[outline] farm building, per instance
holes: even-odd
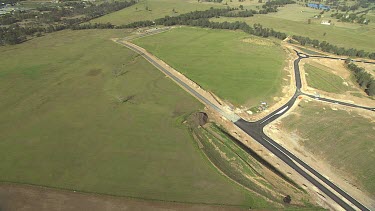
[[[330,10],[330,7],[328,6],[322,5],[324,4],[309,3],[306,5],[311,8],[324,10],[328,10],[326,11]]]
[[[331,22],[326,20],[323,20],[322,19],[321,24],[326,25],[331,25]]]

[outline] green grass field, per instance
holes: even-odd
[[[323,91],[340,94],[347,92],[345,91],[354,90],[347,86],[343,83],[345,82],[341,77],[330,72],[329,68],[325,66],[313,63],[311,64],[305,64],[304,67],[305,71],[307,74],[306,78],[307,80],[308,85],[312,87]]]
[[[345,23],[336,23],[330,26],[320,24],[321,20],[334,20],[334,18],[329,17],[329,12],[324,19],[313,19],[314,10],[316,14],[320,11],[297,5],[287,5],[287,6],[280,8],[278,12],[265,15],[257,15],[247,18],[223,18],[225,17],[211,19],[211,20],[220,22],[225,21],[244,21],[251,25],[258,23],[262,24],[264,27],[273,28],[274,30],[283,32],[289,35],[297,35],[310,37],[312,39],[317,39],[323,41],[323,40],[341,47],[362,49],[371,52],[373,52],[375,48],[375,29],[375,23],[370,22],[370,25],[364,25]],[[312,20],[312,24],[307,24],[308,19]]]
[[[196,0],[140,0],[137,4],[130,7],[104,16],[93,20],[90,22],[97,23],[105,23],[109,22],[116,25],[128,24],[136,21],[147,20],[152,20],[163,17],[168,16],[174,16],[186,13],[193,11],[206,10],[212,7],[217,8],[224,8],[228,6],[237,8],[241,5],[243,5],[245,9],[256,9],[257,5],[259,7],[263,4],[256,1],[250,1],[240,2],[236,1],[226,2],[221,3],[203,2],[199,2]],[[149,10],[145,10],[147,6]],[[226,3],[229,5],[224,5]]]
[[[226,204],[257,208],[270,207],[270,203],[247,191],[220,174],[202,154],[185,126],[181,123],[186,115],[203,107],[200,103],[189,95],[142,58],[126,48],[113,42],[108,39],[125,35],[123,31],[107,30],[72,31],[67,30],[47,35],[15,46],[1,47],[0,88],[0,181],[33,184],[81,191],[151,199],[195,203]]]
[[[243,42],[244,39],[253,40],[260,40],[242,32],[238,32],[222,30],[215,30],[198,28],[182,27],[163,33],[135,40],[133,42],[149,51],[169,64],[177,70],[199,84],[205,89],[211,91],[220,97],[236,104],[254,105],[258,103],[262,100],[270,100],[280,92],[283,74],[283,68],[285,56],[282,48],[278,45],[268,41],[271,46]]]
[[[304,140],[301,142],[305,148],[310,150],[319,158],[326,160],[338,169],[341,174],[351,175],[355,177],[355,183],[367,191],[373,196],[375,195],[375,169],[371,167],[375,161],[375,153],[373,152],[375,148],[375,123],[372,121],[359,115],[354,111],[349,113],[341,110],[332,110],[329,106],[314,102],[305,103],[303,100],[293,113],[282,120],[282,128],[287,132],[291,132],[296,131]]]
[[[136,21],[147,20],[152,20],[163,17],[168,16],[174,16],[198,10],[205,10],[211,7],[224,7],[224,5],[215,3],[198,3],[197,1],[177,0],[141,0],[137,4],[119,11],[115,12],[93,20],[90,22],[99,23],[105,23],[109,22],[116,25],[128,24]],[[145,10],[147,6],[149,10]],[[172,12],[174,8],[175,12]]]

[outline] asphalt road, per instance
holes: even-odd
[[[352,206],[348,205],[342,198],[344,198],[349,201],[361,210],[370,210],[363,205],[348,194],[301,160],[286,149],[264,134],[263,129],[266,125],[273,121],[288,111],[292,107],[296,100],[301,95],[305,95],[316,99],[316,97],[302,93],[300,90],[302,86],[299,68],[299,61],[304,58],[313,57],[296,51],[299,58],[294,61],[294,70],[296,82],[296,90],[292,98],[284,105],[257,122],[248,122],[242,119],[232,118],[227,113],[204,97],[160,65],[150,57],[130,45],[117,41],[118,43],[123,45],[140,54],[148,61],[176,82],[187,90],[193,95],[231,121],[255,140],[266,148],[302,176],[342,207],[346,210],[355,210]],[[318,100],[354,107],[362,108],[372,110],[375,108],[369,108],[365,107],[324,98],[319,98]],[[321,182],[335,190],[339,195],[334,193],[321,183]],[[311,173],[321,181],[319,181],[310,175]],[[337,58],[332,58],[333,59],[339,59]]]
[[[242,119],[234,123],[254,139],[282,160],[302,176],[346,210],[355,210],[340,198],[343,197],[361,210],[370,210],[359,202],[311,167],[305,163],[286,149],[267,136],[263,131],[264,127],[287,112],[292,107],[296,100],[301,94],[318,100],[342,105],[375,111],[375,108],[366,107],[325,98],[320,98],[301,92],[301,88],[302,86],[299,65],[300,60],[311,56],[304,54],[302,54],[296,51],[299,58],[294,61],[294,67],[296,86],[296,90],[292,98],[284,105],[262,119],[255,122],[248,122]],[[309,175],[305,170],[306,170],[318,178],[324,183],[341,195],[341,197],[339,197],[333,193],[318,181]],[[304,169],[300,168],[296,163],[304,167]],[[331,59],[337,59],[336,57]]]

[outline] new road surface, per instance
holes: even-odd
[[[293,105],[298,97],[298,96],[303,95],[319,100],[331,103],[336,103],[341,105],[360,108],[375,111],[375,108],[371,108],[324,98],[320,98],[307,94],[302,93],[301,90],[302,85],[300,75],[299,64],[300,60],[311,56],[297,52],[298,57],[294,62],[294,71],[296,83],[296,90],[292,98],[284,105],[257,122],[249,122],[245,120],[229,114],[211,102],[188,85],[172,74],[166,69],[160,65],[155,60],[128,43],[117,40],[116,42],[125,46],[143,56],[147,60],[161,71],[168,76],[198,99],[215,110],[228,119],[258,142],[293,169],[342,207],[346,210],[355,210],[353,204],[357,209],[364,210],[370,210],[348,194],[330,181],[317,171],[305,163],[296,156],[270,138],[263,132],[263,128],[268,124],[287,112]],[[337,59],[341,59],[343,58],[324,57],[323,55],[322,58]],[[342,199],[344,198],[352,204],[350,205]],[[336,192],[333,192],[325,186],[328,186]],[[314,175],[317,179],[316,179],[310,175]]]

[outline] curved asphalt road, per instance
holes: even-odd
[[[185,88],[193,95],[212,108],[230,120],[241,129],[283,161],[302,176],[314,185],[343,208],[346,210],[355,210],[341,198],[342,197],[349,201],[361,210],[370,210],[353,198],[319,173],[283,147],[264,134],[263,129],[265,126],[279,117],[289,110],[300,95],[305,95],[316,99],[315,97],[301,92],[300,90],[302,86],[299,68],[299,63],[302,58],[314,57],[304,54],[302,54],[296,51],[299,58],[294,61],[294,65],[296,84],[296,90],[292,98],[283,106],[276,110],[257,122],[248,122],[242,119],[230,118],[226,112],[212,103],[178,78],[176,77],[163,67],[151,58],[132,46],[128,44],[117,41],[116,42],[125,46],[141,55],[148,61],[176,82]],[[318,100],[354,107],[362,108],[370,110],[374,110],[374,108],[370,108],[324,98],[319,98]],[[309,174],[312,174],[341,195],[338,196]],[[331,58],[334,59],[342,59],[340,58]],[[299,165],[303,166],[302,169]]]
[[[370,210],[330,181],[314,169],[305,163],[286,149],[271,139],[263,132],[263,128],[268,124],[276,119],[288,111],[292,107],[296,100],[301,94],[318,100],[342,105],[375,111],[375,108],[366,107],[325,98],[318,98],[312,95],[302,93],[301,90],[302,85],[301,80],[299,66],[300,59],[311,57],[308,55],[296,52],[299,58],[294,61],[294,68],[296,84],[296,90],[292,98],[284,105],[262,119],[255,122],[248,122],[242,119],[234,123],[249,135],[282,160],[306,179],[346,210],[352,210],[354,209],[350,206],[339,197],[333,193],[294,163],[296,162],[327,185],[353,204],[361,210]],[[336,57],[331,59],[337,59]]]

